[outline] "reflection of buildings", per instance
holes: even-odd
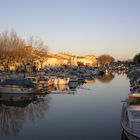
[[[115,76],[112,74],[110,73],[108,74],[98,78],[99,81],[103,83],[107,83],[111,82],[114,78]]]
[[[35,123],[35,122],[43,117],[48,109],[49,105],[48,105],[50,100],[49,95],[47,101],[42,99],[37,95],[20,95],[0,95],[0,123],[1,121],[0,128],[0,134],[5,135],[17,135],[25,122],[25,121],[30,120],[30,121]]]

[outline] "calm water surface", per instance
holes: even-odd
[[[129,83],[127,78],[125,74],[117,75],[119,74],[114,74],[114,78],[109,76],[98,79],[94,81],[89,81],[89,84],[85,84],[77,88],[76,91],[67,92],[65,91],[58,92],[54,92],[31,102],[29,102],[24,105],[23,104],[17,107],[11,104],[6,105],[2,103],[0,105],[0,140],[36,140],[90,140],[121,140],[122,131],[120,123],[120,119],[122,103],[121,101],[126,99],[128,95],[129,91]],[[61,90],[67,89],[67,87],[61,87]]]

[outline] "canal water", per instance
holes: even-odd
[[[120,118],[122,107],[122,101],[125,100],[128,95],[129,91],[129,80],[125,74],[115,74],[110,75],[106,76],[91,81],[87,81],[87,84],[80,85],[75,89],[69,91],[68,87],[61,87],[60,89],[61,91],[58,90],[46,95],[38,97],[38,100],[29,101],[23,104],[24,103],[17,102],[16,104],[4,103],[0,103],[0,140],[40,140],[102,140],[121,140],[122,134],[122,130],[120,122]]]

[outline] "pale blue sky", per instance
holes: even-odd
[[[136,53],[140,52],[140,0],[0,0],[0,31],[7,29],[14,29],[20,36],[25,38],[31,35],[37,36],[43,40],[48,46],[51,52],[55,53],[60,52],[66,52],[79,55],[94,54],[97,56],[101,54],[109,54],[113,56],[117,59],[123,59],[132,58]]]

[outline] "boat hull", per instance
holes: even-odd
[[[139,133],[136,132],[129,128],[129,122],[127,114],[127,108],[126,103],[124,103],[122,109],[121,120],[121,124],[125,134],[129,140],[140,140],[140,136]]]
[[[137,137],[131,134],[126,131],[124,131],[125,134],[128,139],[129,140],[140,140],[140,138]]]
[[[0,93],[5,93],[6,94],[10,93],[13,94],[11,93],[16,94],[18,93],[23,94],[29,94],[37,92],[36,91],[36,89],[34,88],[13,88],[7,87],[4,87],[0,88]]]

